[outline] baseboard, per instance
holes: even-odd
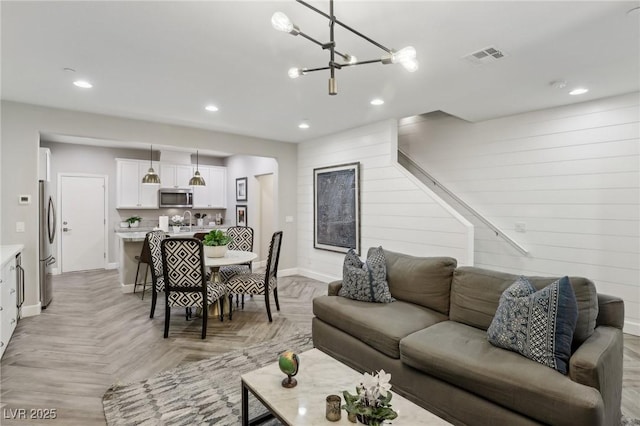
[[[52,275],[59,275],[60,273],[58,268],[52,268],[51,271]]]
[[[121,283],[121,289],[122,293],[133,293],[134,291],[135,285],[133,284],[127,284]]]
[[[252,266],[255,270],[255,268],[266,267],[266,260],[261,260],[263,261],[256,261],[252,262]]]
[[[281,277],[288,276],[299,275],[298,268],[290,268],[286,269],[279,269],[278,272],[278,276]]]
[[[327,283],[341,279],[341,277],[337,277],[319,273],[307,269],[301,268],[297,269],[299,275],[314,279],[319,281]]]
[[[40,314],[42,310],[41,306],[41,302],[36,303],[38,304],[32,305],[23,305],[20,309],[20,313],[21,313],[20,317],[23,318],[40,315]]]
[[[117,262],[113,262],[111,263],[107,263],[106,267],[105,269],[109,270],[118,269],[119,267],[119,263]]]
[[[624,333],[633,335],[638,336],[640,336],[640,323],[638,323],[630,321],[626,321],[624,322],[623,331]]]

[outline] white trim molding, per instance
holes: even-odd
[[[628,320],[624,322],[623,331],[624,333],[629,334],[636,336],[640,336],[640,323],[633,322]]]
[[[326,283],[332,282],[341,279],[341,277],[331,276],[333,275],[324,274],[302,268],[297,268],[298,275],[300,275],[320,281]]]
[[[23,305],[20,309],[20,317],[23,318],[40,315],[40,314],[42,310],[41,303],[40,300],[37,304],[33,305]]]

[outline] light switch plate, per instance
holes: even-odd
[[[16,222],[16,232],[21,232],[19,233],[25,232],[25,222],[22,222],[18,221],[20,222]]]
[[[294,220],[293,216],[286,216],[285,218],[285,222],[288,223],[292,223]]]

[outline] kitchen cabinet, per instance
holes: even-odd
[[[160,170],[161,188],[189,188],[189,181],[193,175],[194,170],[191,165],[178,165],[161,163],[160,166]]]
[[[116,159],[117,165],[117,208],[150,209],[158,209],[158,185],[148,185],[142,184],[142,179],[148,171],[150,165],[149,161],[141,160]]]
[[[194,208],[226,208],[226,174],[226,167],[208,166],[199,166],[199,170],[206,183],[206,186],[193,186],[193,198]]]
[[[3,264],[0,274],[0,358],[4,352],[14,331],[17,324],[18,315],[17,304],[17,281],[16,260],[15,256],[11,256],[7,262]]]

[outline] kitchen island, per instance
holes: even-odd
[[[134,286],[138,261],[134,258],[141,254],[143,243],[146,235],[151,229],[146,230],[132,231],[128,229],[126,230],[116,230],[116,235],[119,239],[119,279],[123,293],[132,293],[134,290]],[[190,232],[186,226],[185,230],[177,233],[169,232],[166,234],[170,237],[192,237],[195,233],[208,232],[214,229],[218,229],[226,231],[227,226],[218,226],[214,227],[204,227],[206,228],[192,227]],[[142,264],[138,280],[141,284],[144,277],[144,268],[146,265]],[[151,272],[148,273],[149,282],[151,278]]]

